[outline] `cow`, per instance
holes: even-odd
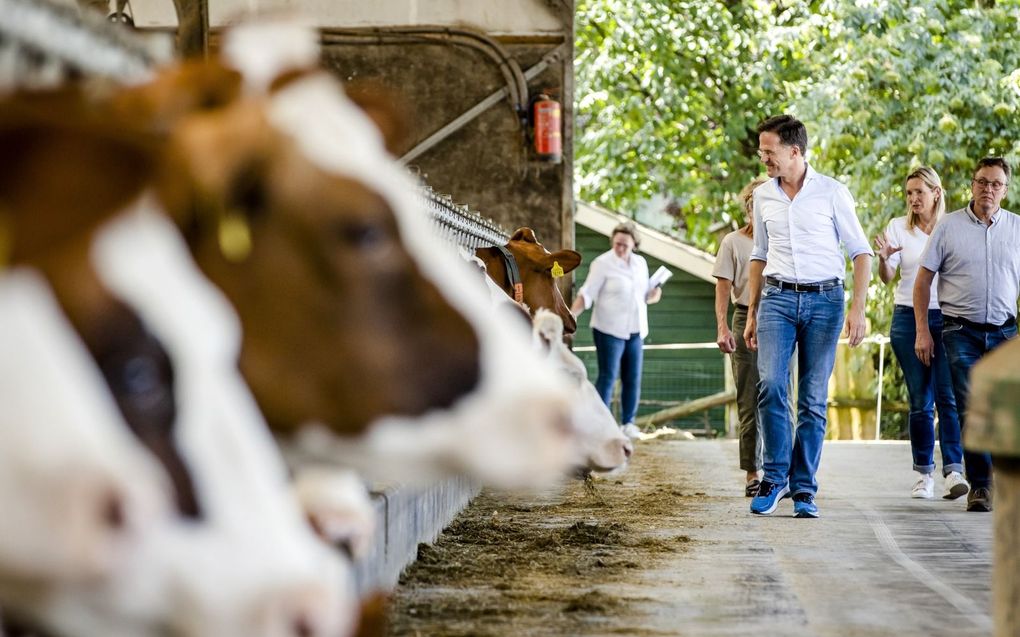
[[[9,100],[0,109],[0,142],[6,150],[0,162],[0,196],[8,237],[11,273],[4,273],[4,283],[26,279],[38,297],[52,301],[42,314],[63,326],[66,339],[80,343],[82,377],[72,379],[97,402],[114,406],[125,429],[160,465],[173,494],[173,514],[159,518],[118,548],[119,558],[112,568],[85,580],[39,577],[0,588],[5,613],[35,623],[55,633],[94,636],[220,635],[225,636],[343,635],[351,633],[356,618],[349,566],[313,534],[288,487],[286,468],[236,364],[241,343],[239,322],[226,299],[200,274],[180,233],[152,191],[163,149],[129,130],[130,123],[113,122],[67,95],[40,100]],[[74,479],[76,472],[52,465],[44,475],[24,476],[21,481]],[[120,506],[108,503],[99,518],[112,527],[120,523]],[[37,528],[41,538],[53,538],[61,530]],[[85,400],[85,419],[95,409]]]
[[[576,330],[576,321],[556,284],[556,279],[573,270],[581,263],[581,254],[572,250],[560,250],[552,254],[538,241],[532,228],[522,227],[514,232],[506,245],[480,248],[475,251],[475,256],[481,260],[489,277],[516,301],[527,306],[533,316],[541,308],[549,309],[559,316],[563,324],[563,330],[566,335],[572,335]]]
[[[533,322],[534,345],[547,353],[549,360],[571,379],[576,389],[573,405],[573,420],[578,431],[578,442],[573,467],[577,475],[585,477],[592,472],[607,473],[624,469],[633,451],[633,444],[621,431],[615,419],[588,378],[585,364],[563,344],[563,327],[560,317],[549,310],[541,309],[536,312]]]
[[[300,68],[302,45],[288,46],[288,37],[316,41],[315,33],[284,24],[278,37],[244,38],[245,26],[224,34],[225,63],[209,62],[202,70],[243,82],[233,97],[201,98],[202,87],[172,70],[150,84],[132,89],[124,112],[167,114],[146,106],[149,88],[179,81],[175,95],[198,90],[199,98],[178,100],[193,106],[169,115],[168,167],[160,187],[161,201],[182,228],[198,265],[235,306],[245,329],[239,364],[272,429],[313,457],[352,467],[374,478],[422,481],[453,473],[466,473],[491,484],[537,483],[559,474],[572,444],[567,385],[537,354],[526,354],[528,331],[488,316],[484,289],[424,220],[411,178],[386,151],[385,142],[372,120],[345,95],[337,79],[316,67]],[[236,228],[242,250],[227,249],[223,239],[226,227]],[[279,49],[278,61],[266,51]],[[514,351],[515,365],[504,365]]]

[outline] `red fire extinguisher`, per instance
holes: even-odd
[[[546,94],[540,94],[535,98],[532,108],[533,119],[534,145],[536,153],[539,159],[553,163],[561,163],[562,157],[561,104]]]

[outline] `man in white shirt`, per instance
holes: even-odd
[[[844,325],[844,278],[847,266],[840,244],[844,244],[853,262],[854,293],[845,324],[851,347],[862,342],[866,329],[864,310],[873,254],[856,214],[854,201],[847,188],[837,181],[814,171],[806,161],[807,133],[803,123],[788,114],[767,119],[759,125],[759,154],[771,179],[754,190],[755,241],[749,272],[749,305],[745,339],[750,349],[757,350],[760,380],[758,401],[764,445],[764,477],[750,511],[764,516],[774,512],[783,498],[793,495],[795,517],[814,518],[819,516],[814,499],[818,486],[815,478],[825,434],[828,386],[833,367],[837,342]],[[796,346],[798,354],[798,423],[791,436],[788,388],[789,360]]]

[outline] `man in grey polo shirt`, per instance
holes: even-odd
[[[949,214],[933,230],[922,258],[916,279],[913,294],[917,330],[915,352],[924,365],[930,365],[934,352],[933,340],[928,328],[927,310],[934,275],[939,274],[938,295],[944,319],[943,340],[949,362],[961,428],[965,431],[970,369],[982,356],[1017,335],[1016,317],[1018,297],[1020,293],[1020,217],[999,206],[1006,194],[1011,173],[1010,165],[1000,157],[987,157],[979,160],[972,182],[972,199],[967,207]],[[964,450],[964,460],[971,491],[968,495],[967,511],[992,511],[992,475],[990,454]]]

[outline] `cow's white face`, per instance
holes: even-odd
[[[168,516],[171,506],[170,489],[158,464],[135,443],[90,355],[63,314],[46,280],[26,267],[0,273],[0,406],[0,576],[0,599],[7,588],[33,587],[41,582],[93,582],[122,567],[127,549]]]
[[[477,387],[450,405],[412,418],[395,414],[379,416],[362,439],[330,446],[330,455],[381,478],[419,480],[452,471],[465,472],[484,481],[502,485],[544,484],[561,476],[568,462],[573,443],[568,383],[529,344],[528,330],[512,317],[493,315],[484,283],[435,232],[415,195],[416,185],[385,150],[370,121],[344,95],[337,82],[323,72],[294,81],[272,96],[268,116],[274,127],[291,137],[310,159],[326,171],[360,183],[383,198],[396,216],[404,247],[418,269],[468,322],[476,334],[480,349],[481,375]]]
[[[180,463],[164,465],[168,473],[179,473],[172,482],[178,491],[176,515],[155,520],[129,544],[118,545],[120,561],[102,577],[86,582],[45,580],[45,597],[32,590],[3,599],[5,604],[58,633],[95,637],[117,635],[160,637],[169,629],[181,636],[269,637],[346,635],[356,618],[349,568],[312,533],[288,488],[284,464],[235,364],[240,340],[237,318],[219,292],[201,276],[176,228],[145,198],[99,228],[92,246],[91,263],[100,284],[139,321],[165,352],[171,380],[172,421],[165,444],[174,447]],[[146,432],[144,405],[131,410],[119,396],[121,410],[136,432]],[[101,379],[88,393],[109,397],[110,372],[103,387]],[[94,333],[86,341],[93,349],[85,355],[102,360]],[[98,318],[77,316],[77,325],[95,324]],[[181,498],[182,485],[187,485],[191,496]],[[155,409],[161,419],[167,410]]]
[[[589,381],[585,364],[563,344],[563,325],[558,315],[544,308],[535,314],[533,329],[533,341],[536,347],[546,352],[549,360],[570,380],[575,389],[572,411],[572,421],[577,433],[572,467],[582,474],[590,472],[607,472],[625,469],[633,450],[633,444],[622,432],[611,412],[602,400],[593,384]]]

